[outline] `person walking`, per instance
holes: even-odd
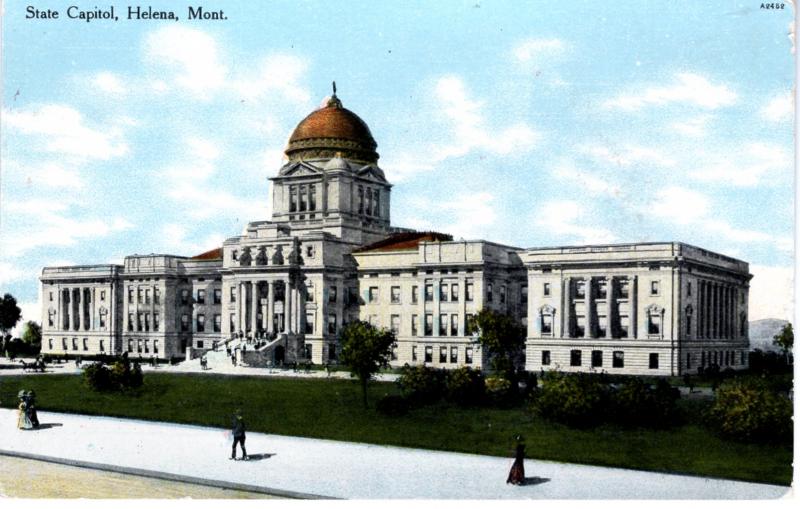
[[[515,456],[515,460],[512,466],[507,479],[507,484],[521,485],[524,484],[525,478],[524,465],[525,449],[524,438],[520,435],[515,436],[516,443]]]
[[[20,402],[18,408],[18,419],[17,428],[24,430],[30,430],[34,428],[33,424],[30,419],[28,411],[28,399],[25,391],[21,390],[18,395],[18,396]]]
[[[33,427],[34,428],[38,428],[40,425],[37,412],[35,400],[36,396],[34,390],[26,391],[26,399],[27,403],[26,407],[26,411]]]
[[[231,455],[230,459],[236,460],[236,449],[237,443],[240,444],[242,452],[242,459],[247,460],[248,458],[245,447],[245,441],[246,437],[245,432],[245,423],[242,416],[241,410],[237,409],[234,415],[232,429],[233,442]]]

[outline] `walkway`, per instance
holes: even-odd
[[[16,411],[0,408],[0,452],[46,456],[69,462],[84,462],[112,466],[126,473],[137,469],[166,474],[176,480],[187,478],[202,479],[215,486],[245,485],[260,491],[286,496],[311,496],[364,499],[404,498],[473,499],[675,499],[757,499],[782,497],[791,492],[787,487],[686,476],[530,460],[526,461],[526,472],[531,482],[523,487],[505,485],[505,479],[512,460],[505,458],[370,445],[254,433],[247,434],[247,449],[256,459],[252,461],[229,461],[230,439],[227,430],[123,419],[40,412],[40,421],[46,426],[38,431],[23,431],[15,429]]]

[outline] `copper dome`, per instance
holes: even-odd
[[[343,107],[341,102],[334,94],[328,101],[326,106],[313,112],[301,121],[292,133],[285,152],[290,160],[329,158],[339,155],[344,158],[371,163],[376,163],[379,156],[376,151],[377,145],[366,123],[353,112]]]

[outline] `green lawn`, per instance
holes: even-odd
[[[444,403],[418,409],[403,417],[385,417],[371,408],[364,411],[360,397],[360,388],[355,381],[331,379],[299,379],[146,373],[144,387],[135,395],[96,393],[86,388],[79,376],[12,376],[0,378],[0,406],[15,407],[17,392],[22,388],[36,390],[40,410],[125,417],[222,427],[228,427],[231,412],[242,407],[250,430],[280,434],[505,456],[511,455],[513,435],[521,433],[526,437],[528,457],[560,461],[702,475],[787,485],[791,482],[792,446],[747,445],[721,440],[695,422],[667,431],[627,430],[608,425],[592,430],[576,430],[542,420],[522,409],[462,408]],[[380,396],[399,392],[393,383],[375,383],[370,385],[370,400],[373,404]],[[698,401],[681,401],[688,415],[696,415],[706,403]]]

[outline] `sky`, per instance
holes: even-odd
[[[271,208],[270,176],[277,174],[289,135],[300,120],[324,103],[335,79],[340,100],[370,125],[392,192],[393,225],[446,232],[457,238],[484,239],[521,247],[662,241],[682,241],[747,261],[752,272],[750,318],[791,318],[794,257],[794,55],[791,5],[782,10],[761,9],[759,1],[602,3],[598,2],[415,2],[229,1],[195,5],[224,12],[225,20],[189,20],[184,3],[149,1],[154,10],[173,10],[179,20],[127,20],[127,3],[112,3],[119,21],[69,19],[66,8],[73,4],[93,12],[95,3],[7,0],[2,17],[2,109],[0,113],[0,292],[14,294],[23,309],[23,319],[40,321],[38,277],[43,266],[119,263],[130,254],[164,253],[191,256],[219,246],[223,240],[240,234],[248,221],[269,219]],[[59,10],[59,19],[25,19],[28,7]]]

